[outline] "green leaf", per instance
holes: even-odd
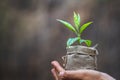
[[[80,44],[84,42],[86,41],[84,39],[80,39]]]
[[[76,31],[74,27],[69,23],[65,21],[58,19],[56,20],[58,21],[65,25],[65,27],[66,27],[70,30],[76,33]]]
[[[81,38],[77,37],[75,38],[69,38],[67,42],[67,46],[70,46]]]
[[[85,42],[87,46],[91,46],[92,42],[91,40],[85,40]]]
[[[81,26],[79,33],[80,31],[80,34],[91,24],[94,22],[88,22],[84,24]]]
[[[92,42],[91,40],[87,40],[81,39],[80,42],[80,44],[84,42],[87,46],[91,46]]]
[[[80,14],[78,14],[78,19],[79,25],[80,27]]]
[[[76,29],[79,29],[80,23],[80,15],[79,14],[77,15],[74,11],[74,22]]]

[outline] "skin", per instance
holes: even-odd
[[[109,75],[105,73],[94,70],[80,69],[82,70],[64,70],[64,68],[56,61],[52,61],[51,63],[53,67],[51,70],[52,73],[54,78],[56,79],[54,80],[116,80],[114,78]]]

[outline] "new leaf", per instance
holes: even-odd
[[[80,15],[79,14],[77,15],[74,11],[74,23],[77,30],[79,29],[80,23]]]
[[[65,25],[65,27],[66,27],[70,30],[76,33],[76,31],[74,27],[69,23],[65,21],[58,19],[56,20],[58,21]]]
[[[80,34],[91,24],[93,23],[91,22],[90,22],[83,24],[80,28],[80,32],[79,30]]]

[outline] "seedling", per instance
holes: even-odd
[[[86,40],[81,38],[81,36],[84,30],[91,24],[92,24],[92,22],[88,22],[82,25],[80,23],[81,19],[80,18],[80,14],[79,13],[75,13],[75,11],[73,16],[74,26],[70,24],[70,23],[63,20],[57,19],[57,21],[58,21],[63,24],[64,24],[66,28],[67,28],[76,34],[76,37],[74,38],[69,38],[67,41],[67,47],[68,47],[75,43],[76,42],[78,42],[79,46],[80,45],[83,43],[85,43],[88,47],[91,46],[92,41],[90,40]]]

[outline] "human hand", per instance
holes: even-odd
[[[52,61],[51,64],[53,65],[53,69],[51,71],[55,79],[56,80],[115,80],[115,79],[108,75],[108,74],[94,70],[83,69],[79,70],[64,70],[61,66],[57,61]]]

